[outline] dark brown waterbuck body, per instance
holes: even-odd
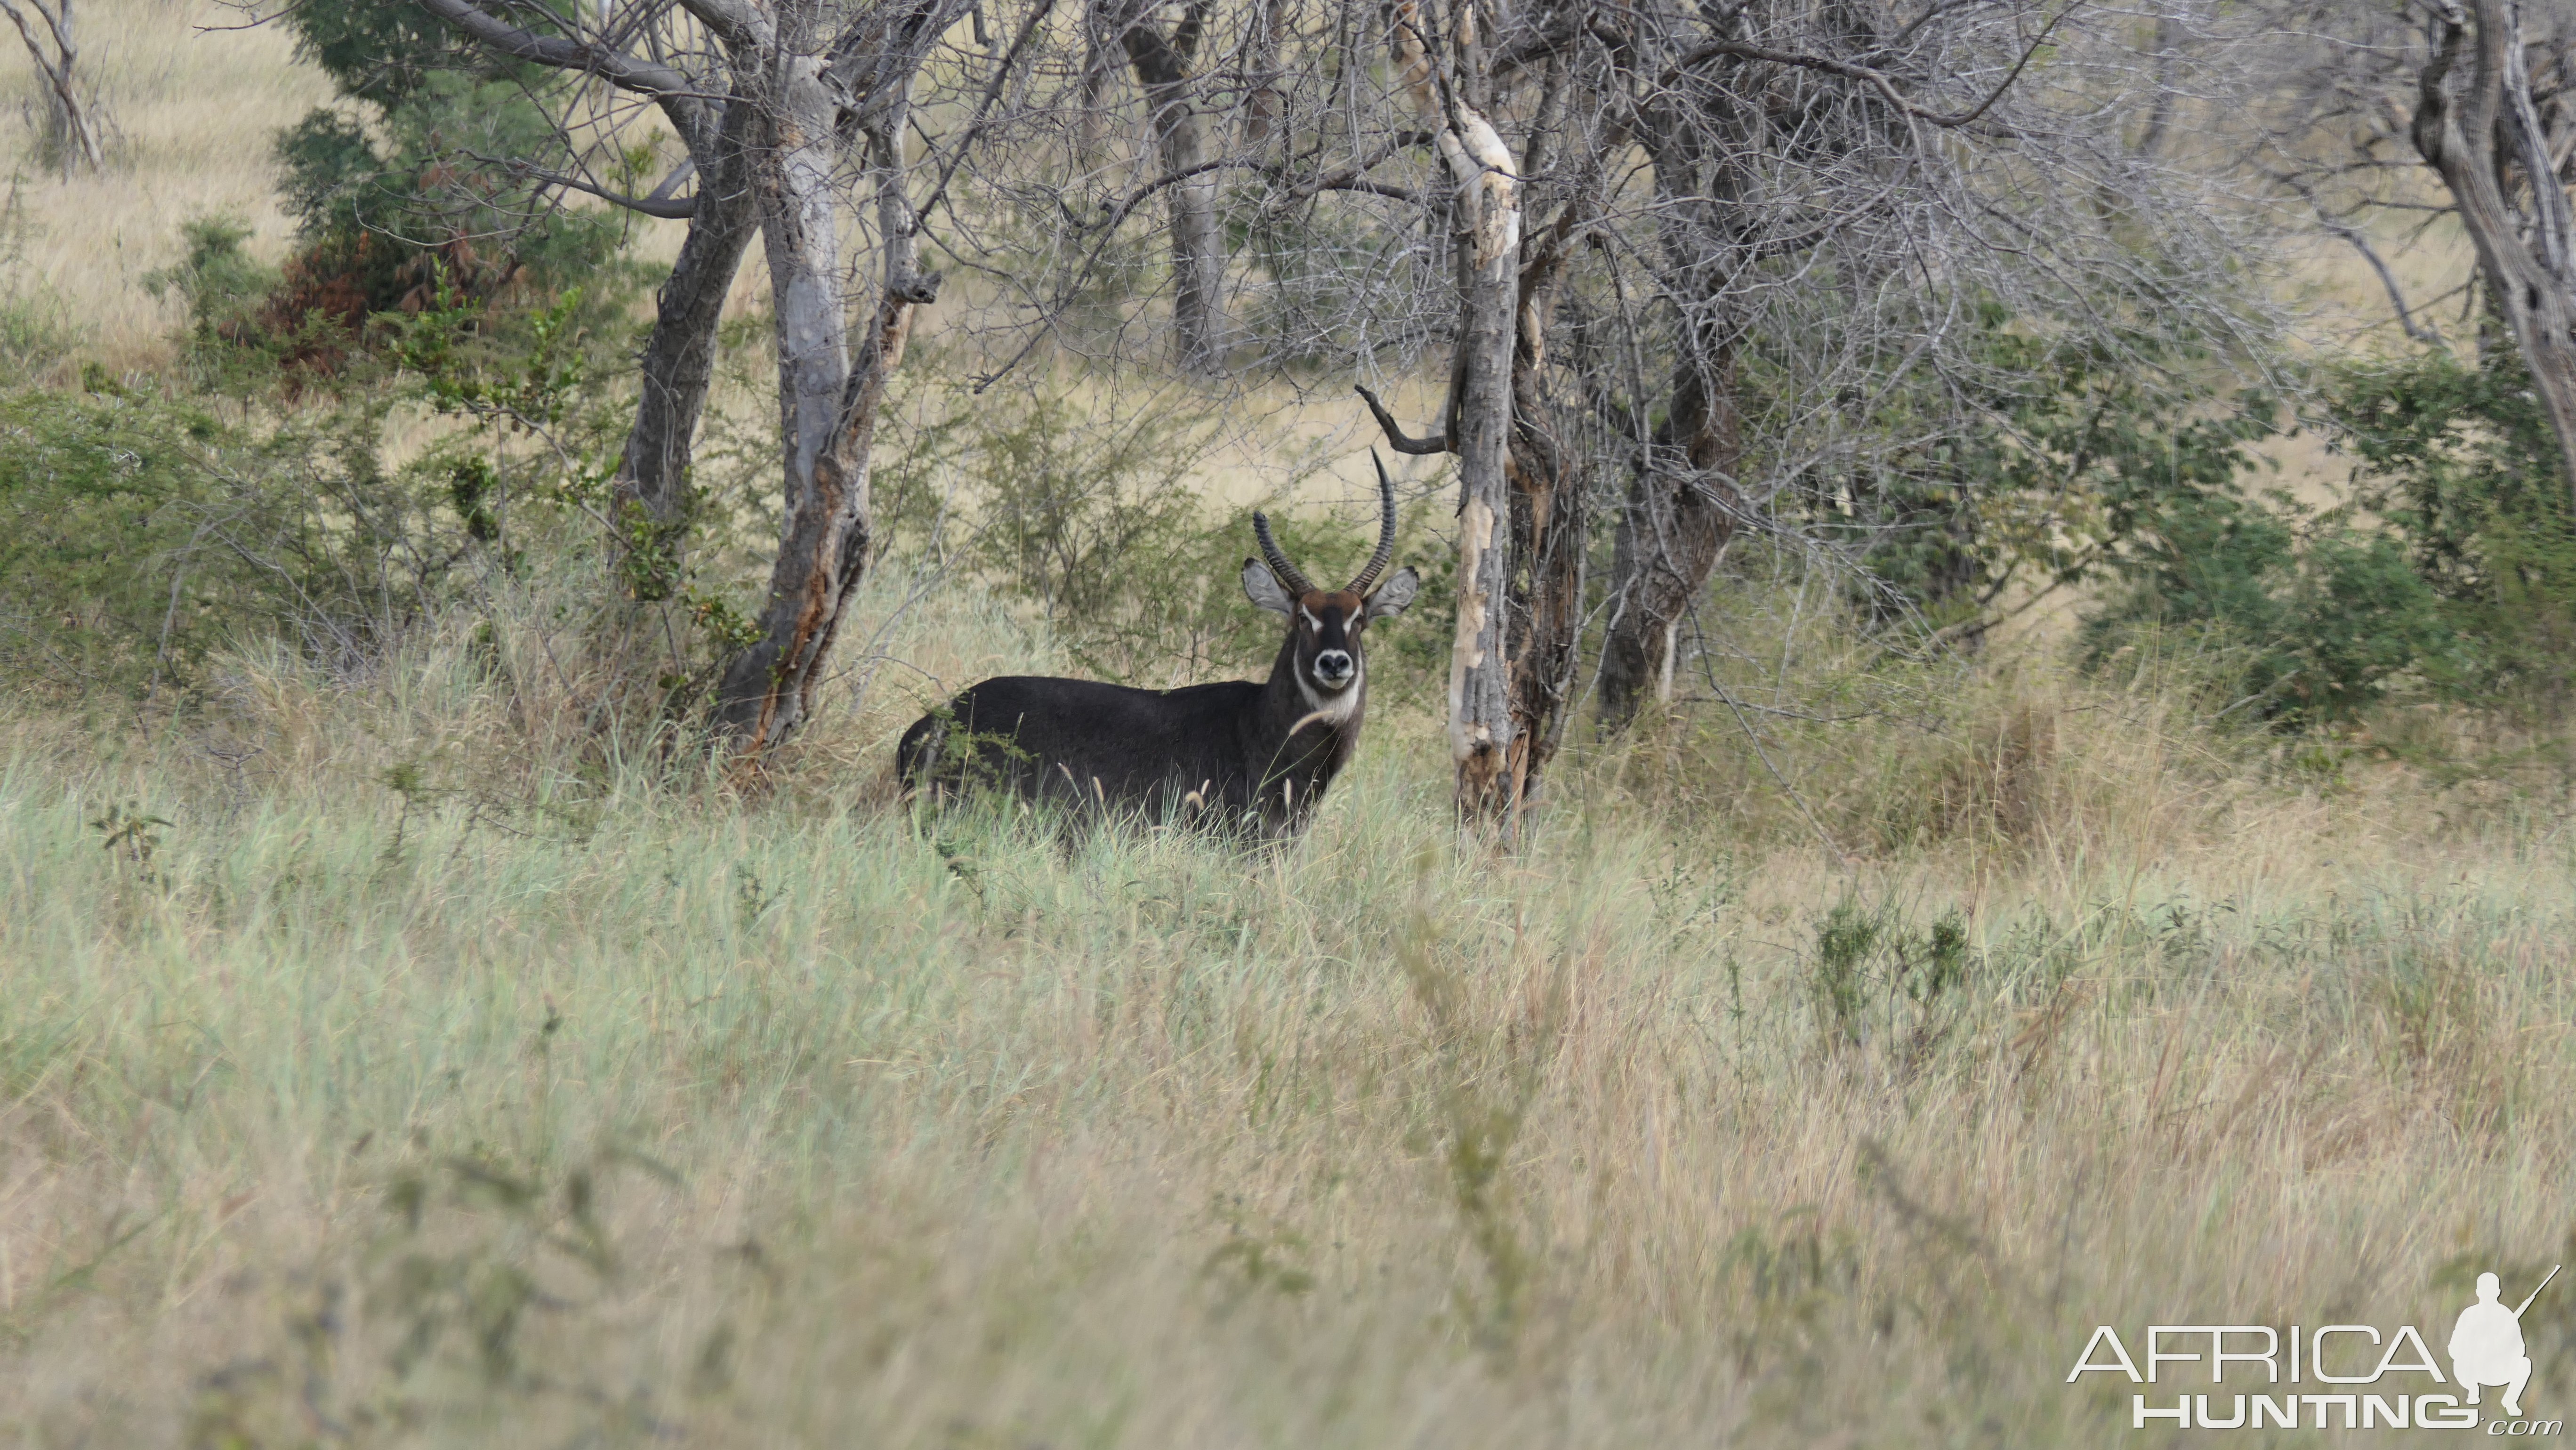
[[[1163,692],[1053,677],[998,677],[975,685],[907,730],[898,748],[897,766],[907,786],[951,790],[980,784],[1078,808],[1276,836],[1302,830],[1323,792],[1356,748],[1365,711],[1366,677],[1363,638],[1369,623],[1398,615],[1414,599],[1420,581],[1409,566],[1378,582],[1393,552],[1396,509],[1392,485],[1380,463],[1381,529],[1377,550],[1356,579],[1342,591],[1319,590],[1286,558],[1260,513],[1253,522],[1265,559],[1246,559],[1242,584],[1252,603],[1287,617],[1287,632],[1267,680],[1211,683]]]

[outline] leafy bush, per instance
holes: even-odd
[[[2071,586],[2126,567],[2170,497],[2224,492],[2259,465],[2252,445],[2276,431],[2277,404],[2259,390],[2229,394],[2203,349],[2145,331],[2072,339],[2035,336],[2011,314],[1991,304],[1978,315],[1974,365],[1962,376],[1933,379],[1891,392],[1869,422],[1876,436],[1905,441],[1845,470],[1824,470],[1810,484],[1810,524],[1827,537],[1848,540],[1858,560],[1863,610],[1884,624],[1906,616],[1972,633],[2009,588]]]
[[[2471,367],[2440,351],[2325,372],[2317,421],[2354,463],[2351,505],[2320,510],[2252,482],[2269,463],[2255,447],[2277,429],[2278,403],[2258,390],[2225,395],[2197,350],[2145,335],[2075,345],[2035,338],[1992,309],[1981,318],[1980,372],[1963,383],[1976,426],[1932,427],[1933,413],[1959,399],[1892,397],[1877,430],[1923,441],[1872,457],[1869,468],[1815,481],[1815,525],[1853,541],[1866,612],[1883,622],[1915,617],[1973,635],[2009,586],[2109,585],[2081,631],[2083,659],[2100,668],[2137,646],[2195,656],[2213,668],[2229,707],[2284,726],[2353,720],[2393,693],[2416,688],[2472,704],[2567,691],[2576,636],[2576,524],[2544,419],[2509,349]]]
[[[2352,507],[2317,512],[2281,494],[2251,495],[2233,482],[2183,478],[2142,497],[2125,546],[2108,561],[2122,588],[2086,625],[2088,659],[2105,661],[2142,626],[2181,632],[2232,660],[2246,701],[2280,723],[2352,719],[2407,680],[2454,701],[2482,706],[2562,700],[2576,673],[2576,523],[2549,433],[2513,354],[2499,349],[2474,367],[2434,349],[2392,361],[2339,367],[2326,374],[2319,417],[2338,450],[2353,460]]]
[[[2353,460],[2352,507],[2316,512],[2281,494],[2250,495],[2231,481],[2181,478],[2143,497],[2125,548],[2111,560],[2122,589],[2086,626],[2088,657],[2101,662],[2143,625],[2193,636],[2234,661],[2244,699],[2280,723],[2351,720],[2403,682],[2472,706],[2556,702],[2576,683],[2576,523],[2545,421],[2512,352],[2499,348],[2472,367],[2441,349],[2331,370],[2323,379],[2321,420],[2338,450]]]
[[[2556,445],[2517,354],[2498,347],[2474,367],[2439,349],[2336,371],[2324,411],[2341,451],[2353,459],[2355,498],[2386,520],[2402,541],[2407,562],[2440,603],[2461,647],[2455,684],[2482,696],[2520,696],[2542,702],[2561,700],[2576,682],[2576,508],[2558,466]]]
[[[2082,634],[2086,663],[2099,667],[2153,632],[2167,650],[2180,644],[2218,662],[2228,705],[2285,725],[2351,720],[2386,696],[2405,676],[2440,670],[2458,638],[2435,593],[2410,568],[2400,540],[2356,525],[2343,512],[2313,513],[2280,492],[2251,497],[2233,488],[2175,492],[2142,515],[2142,529],[2113,564],[2119,583],[2107,604],[2087,617]]]
[[[121,390],[84,394],[30,391],[0,396],[0,655],[20,677],[69,693],[102,687],[139,693],[199,683],[198,667],[223,643],[259,635],[284,634],[317,660],[343,669],[360,665],[440,598],[465,541],[462,527],[416,477],[389,469],[374,446],[382,409],[341,409],[265,431],[222,423],[206,411],[161,395]]]
[[[86,393],[34,390],[0,393],[0,661],[62,693],[193,691],[210,656],[225,646],[281,639],[307,659],[344,675],[369,670],[414,627],[457,599],[486,600],[535,546],[562,551],[597,539],[574,522],[602,515],[628,405],[587,365],[594,342],[575,322],[580,293],[520,317],[513,331],[485,330],[489,310],[442,289],[434,305],[383,330],[402,383],[341,390],[273,416],[263,411],[233,422],[177,394],[125,388],[94,374]],[[170,274],[206,315],[256,294],[257,270],[240,256],[241,229],[214,222],[191,229],[189,258]],[[387,418],[416,400],[466,423],[399,465],[385,456]]]
[[[477,313],[477,328],[505,332],[579,283],[591,328],[621,315],[646,280],[642,266],[621,260],[627,232],[619,215],[598,207],[567,207],[562,190],[534,179],[510,162],[547,156],[559,138],[536,96],[570,82],[544,69],[498,65],[456,53],[439,22],[400,7],[298,6],[284,16],[306,54],[332,77],[343,98],[338,106],[317,108],[279,134],[276,145],[286,208],[298,219],[300,247],[280,268],[257,263],[242,248],[250,229],[226,217],[188,223],[186,258],[148,280],[155,292],[176,291],[188,302],[192,321],[191,356],[202,381],[234,391],[255,392],[284,376],[291,391],[314,374],[336,374],[372,341],[371,318],[416,312],[462,299],[490,306]],[[657,159],[649,147],[613,160],[610,170],[628,185]]]
[[[77,334],[58,300],[27,270],[25,252],[34,225],[21,206],[14,183],[5,203],[0,203],[0,386],[13,385],[47,371],[64,361],[73,349]]]
[[[590,276],[613,261],[625,238],[617,216],[601,209],[564,209],[553,192],[484,157],[542,157],[553,142],[553,126],[517,82],[441,71],[391,97],[375,100],[372,128],[341,110],[317,109],[279,136],[287,206],[299,218],[306,249],[289,270],[290,290],[279,303],[338,311],[350,318],[426,304],[440,279],[473,297],[492,297],[527,274],[542,286]],[[629,159],[631,168],[650,165],[650,154]]]
[[[236,391],[257,391],[275,381],[281,370],[318,365],[326,369],[340,362],[365,318],[342,306],[317,310],[304,306],[280,269],[260,262],[245,249],[253,230],[237,218],[219,215],[195,218],[182,224],[183,256],[171,266],[146,275],[144,285],[156,298],[176,294],[187,306],[190,321],[184,351],[203,383]]]
[[[12,293],[0,295],[0,386],[10,385],[41,373],[63,361],[71,353],[74,343],[72,333],[56,312],[35,299]]]

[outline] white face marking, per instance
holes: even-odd
[[[1319,634],[1321,627],[1321,620],[1301,605],[1298,612],[1310,631]]]

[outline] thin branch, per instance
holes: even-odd
[[[1029,45],[1037,38],[1055,0],[1039,0],[980,98],[976,112],[917,214],[924,219],[942,204],[954,176],[990,124],[990,114]]]
[[[468,150],[464,153],[485,164],[499,167],[515,177],[527,179],[584,193],[638,213],[663,219],[686,220],[697,212],[697,197],[664,198],[660,194],[639,198],[608,190],[582,179],[549,171],[523,159],[492,157]]]
[[[576,73],[599,76],[619,88],[652,97],[660,102],[694,152],[701,145],[709,127],[705,102],[710,99],[697,82],[681,72],[608,47],[534,32],[499,20],[469,0],[414,0],[420,7],[483,46],[525,60]]]
[[[680,7],[702,22],[728,45],[750,48],[765,48],[776,43],[775,29],[770,20],[739,0],[678,0]]]
[[[2373,269],[2383,286],[2405,334],[2416,343],[2431,345],[2440,343],[2440,337],[2417,323],[2398,280],[2389,266],[2361,230],[2333,216],[2311,189],[2293,179],[2290,186],[2310,203],[2318,223],[2325,231],[2351,245]]]
[[[1391,137],[1370,157],[1291,188],[1290,200],[1301,200],[1326,190],[1358,191],[1382,195],[1396,195],[1409,202],[1416,199],[1410,190],[1368,181],[1366,174],[1402,150],[1433,145],[1436,139],[1430,131],[1414,130],[1400,132]]]
[[[1355,385],[1355,390],[1365,401],[1392,447],[1399,453],[1411,455],[1428,455],[1443,454],[1455,451],[1450,442],[1444,438],[1416,438],[1406,434],[1373,391],[1364,385]]]
[[[1893,77],[1873,67],[1826,57],[1786,52],[1742,42],[1722,40],[1705,42],[1670,68],[1663,79],[1668,86],[1703,62],[1721,55],[1796,67],[1867,83],[1875,87],[1889,103],[1909,115],[1936,126],[1955,128],[1971,125],[2001,100],[2062,22],[2072,15],[2076,5],[2070,4],[2044,26],[2004,78],[1979,104],[1967,111],[1952,113],[1935,112],[1907,98],[1897,89]]]

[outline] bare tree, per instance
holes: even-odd
[[[1878,475],[1992,404],[1984,347],[1999,314],[2024,331],[2121,337],[2142,328],[2225,333],[2244,250],[2223,209],[2179,204],[2172,147],[2205,25],[2183,0],[2152,29],[2039,0],[1895,9],[1891,0],[1756,0],[1719,11],[1649,3],[1608,12],[1558,0],[1505,12],[1476,0],[1190,0],[1175,19],[1148,3],[1091,6],[1056,35],[1039,0],[1008,50],[923,69],[968,0],[773,5],[697,0],[621,6],[594,27],[504,0],[416,0],[492,50],[602,79],[657,106],[689,146],[695,194],[626,198],[584,175],[564,184],[690,226],[652,341],[626,472],[639,513],[658,529],[681,517],[689,434],[703,400],[715,310],[754,225],[763,233],[775,295],[787,516],[760,641],[729,664],[720,695],[723,720],[756,749],[800,719],[870,545],[867,468],[884,381],[933,282],[917,256],[925,242],[984,282],[956,338],[987,353],[986,383],[1051,342],[1075,356],[1184,359],[1214,405],[1256,377],[1301,386],[1446,357],[1442,416],[1418,437],[1369,396],[1384,434],[1403,452],[1457,456],[1458,599],[1447,714],[1461,815],[1508,829],[1593,683],[1608,728],[1670,691],[1690,614],[1731,541],[1750,528],[1813,548],[1869,528]],[[1097,284],[1132,228],[1160,223],[1172,278],[1168,313]],[[1144,145],[1104,164],[1094,126],[1114,68],[1139,78]],[[867,243],[858,284],[835,263],[854,224]],[[909,93],[934,70],[951,97],[926,110]],[[1249,366],[1223,378],[1213,364],[1227,347]]]
[[[1506,10],[1472,0],[1412,0],[1386,7],[1335,0],[1201,0],[1185,18],[1199,55],[1240,58],[1201,69],[1193,112],[1206,150],[1103,194],[1114,173],[1064,162],[1088,150],[1037,135],[994,197],[990,237],[1017,239],[976,263],[1042,332],[1007,338],[1005,367],[1051,337],[1085,357],[1151,356],[1129,340],[1141,314],[1082,300],[1115,235],[1167,193],[1212,180],[1217,226],[1252,243],[1223,262],[1243,379],[1315,384],[1347,364],[1369,373],[1445,358],[1442,412],[1417,435],[1370,394],[1380,431],[1400,452],[1457,456],[1458,613],[1447,712],[1462,813],[1507,826],[1593,683],[1611,729],[1670,690],[1688,617],[1730,541],[1748,527],[1813,546],[1866,533],[1878,474],[1984,415],[2011,382],[1985,376],[1992,313],[2046,335],[2231,334],[2241,329],[2249,249],[2235,210],[2212,205],[2163,140],[2194,118],[2208,16],[2183,0],[2144,35],[2126,19],[2039,0],[1897,8],[1886,0],[1762,0],[1716,9],[1644,3],[1607,11],[1558,0]]]
[[[97,172],[105,166],[96,108],[82,97],[76,77],[79,60],[72,0],[0,0],[0,7],[18,31],[36,67],[45,90],[46,116],[42,137],[45,149],[67,177],[78,166]],[[41,38],[20,5],[33,8],[44,32]]]
[[[2408,300],[2372,236],[2372,223],[2393,217],[2420,231],[2433,218],[2455,217],[2472,245],[2485,302],[2522,361],[2561,451],[2561,467],[2576,490],[2576,239],[2569,192],[2576,183],[2576,11],[2522,0],[2414,0],[2396,7],[2345,0],[2288,0],[2269,14],[2274,29],[2264,60],[2281,81],[2269,105],[2248,109],[2239,128],[2258,174],[2308,207],[2323,230],[2355,247],[2379,276],[2402,328],[2419,342],[2440,340]],[[2415,184],[2429,172],[2440,192]]]
[[[1484,110],[1490,62],[1473,5],[1459,5],[1441,26],[1410,0],[1395,10],[1394,39],[1404,78],[1444,166],[1459,310],[1449,382],[1446,444],[1459,458],[1457,609],[1448,684],[1448,728],[1461,816],[1508,826],[1517,808],[1521,782],[1514,778],[1507,591],[1512,573],[1509,465],[1512,425],[1512,374],[1522,229],[1520,166]]]
[[[2576,174],[2576,147],[2554,154],[2534,96],[2532,46],[2526,42],[2520,0],[2448,0],[2436,11],[2437,41],[2419,79],[2411,135],[2417,149],[2446,185],[2478,257],[2489,295],[2509,326],[2560,447],[2562,468],[2571,490],[2576,490],[2576,215],[2571,215],[2568,174]],[[2576,22],[2555,8],[2558,32],[2542,56],[2558,82],[2550,106],[2563,122],[2576,81]],[[2576,126],[2562,125],[2559,130],[2576,137]],[[2458,75],[2465,51],[2470,64]]]
[[[1947,390],[1964,420],[1981,390],[1951,385],[1979,367],[1972,315],[2000,305],[2040,329],[2110,332],[2146,325],[2222,335],[2235,327],[2223,212],[2157,203],[2188,181],[2120,135],[2120,117],[2169,115],[2183,75],[2180,18],[2161,26],[2155,56],[2136,56],[2114,24],[2086,32],[2054,5],[1929,6],[1907,17],[1875,3],[1756,3],[1714,11],[1637,5],[1607,16],[1574,5],[1525,7],[1484,43],[1450,43],[1451,88],[1507,118],[1495,166],[1516,178],[1522,215],[1510,368],[1510,782],[1534,782],[1579,697],[1581,632],[1597,626],[1600,719],[1613,730],[1671,689],[1684,620],[1740,528],[1800,529],[1799,517],[1861,524],[1853,481],[1947,424],[1919,408]],[[1380,408],[1380,426],[1399,447],[1458,449],[1479,394],[1471,311],[1460,308],[1447,417],[1437,437],[1413,440]],[[1607,586],[1587,601],[1592,521],[1605,506],[1613,521]],[[1389,172],[1383,163],[1330,171],[1285,195]],[[1904,426],[1879,419],[1878,402],[1911,392]],[[1462,462],[1463,510],[1473,510],[1479,484]],[[1399,66],[1412,63],[1397,10]],[[1454,730],[1473,697],[1452,699]]]
[[[644,214],[685,220],[689,228],[644,352],[642,392],[620,479],[650,532],[675,530],[684,520],[691,440],[707,394],[722,304],[755,227],[763,238],[770,277],[782,430],[783,523],[757,639],[724,665],[714,711],[739,750],[755,754],[779,743],[808,715],[846,609],[867,566],[872,539],[869,475],[874,433],[888,373],[901,362],[915,310],[937,298],[939,276],[921,268],[910,136],[917,128],[913,91],[927,61],[964,17],[973,1],[666,0],[571,14],[506,0],[412,0],[487,51],[593,78],[651,101],[687,146],[696,184],[692,197],[627,197],[577,175],[552,179]],[[1045,15],[1041,2],[1008,54],[961,55],[968,141]],[[850,274],[844,223],[860,196],[873,200],[873,225],[859,218],[871,257]],[[953,158],[932,173],[941,187],[954,172]]]

